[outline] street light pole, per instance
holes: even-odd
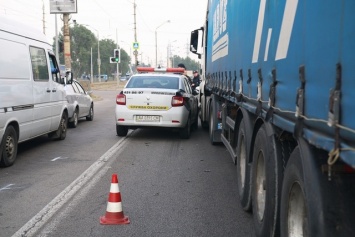
[[[100,68],[101,64],[100,53],[100,47],[99,32],[98,30],[91,26],[86,24],[80,24],[84,26],[90,27],[96,31],[97,32],[97,36],[98,50],[98,56],[97,60],[98,70],[98,74],[99,82],[101,82],[101,77]],[[91,83],[93,83],[93,76],[92,63],[91,61]],[[90,60],[92,61],[92,59]]]
[[[158,28],[159,28],[165,24],[168,23],[170,23],[170,20],[168,20],[162,23],[162,24],[157,27],[156,26],[155,33],[155,46],[156,50],[155,48],[156,52],[155,52],[156,54],[156,67],[158,66],[158,62],[157,49],[157,32]]]
[[[99,36],[99,31],[97,31],[98,35],[98,63],[97,61],[98,65],[98,70],[99,82],[101,82],[101,73],[100,69],[101,65],[100,52],[100,46],[99,41],[100,43]]]

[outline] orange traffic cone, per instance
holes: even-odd
[[[100,219],[100,224],[106,225],[125,224],[129,224],[130,222],[128,217],[124,215],[122,208],[121,200],[121,196],[119,190],[117,173],[112,175],[112,180],[110,190],[106,212],[105,216],[101,216]]]

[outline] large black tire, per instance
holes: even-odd
[[[279,219],[281,191],[283,176],[283,168],[292,148],[289,144],[290,143],[277,141],[275,136],[271,129],[270,125],[263,124],[259,129],[255,138],[253,153],[252,174],[252,204],[254,223],[256,236],[279,236],[280,227],[279,229],[280,222]]]
[[[237,178],[238,188],[240,200],[241,205],[245,211],[251,211],[252,204],[251,197],[251,173],[248,156],[249,157],[248,145],[246,144],[249,142],[247,137],[248,137],[247,133],[248,133],[245,122],[246,122],[244,118],[240,122],[238,130],[236,150],[237,156],[236,164],[237,168]]]
[[[68,125],[70,126],[68,127],[75,128],[76,128],[78,123],[78,118],[79,120],[78,115],[78,109],[76,108],[73,115],[72,120],[73,121],[69,121]]]
[[[355,179],[354,175],[343,173],[332,173],[330,181],[327,172],[323,173],[320,167],[327,162],[328,156],[328,152],[313,147],[306,143],[303,139],[299,139],[299,145],[291,155],[285,170],[284,179],[282,188],[280,222],[281,236],[290,237],[301,236],[340,237],[355,236],[354,221],[355,205],[354,201],[355,191],[354,187]],[[337,165],[342,165],[342,161],[338,161]]]
[[[18,136],[16,131],[13,126],[9,125],[6,129],[1,142],[1,147],[0,151],[2,151],[1,153],[0,166],[4,167],[8,167],[14,164],[14,163],[16,159],[18,147]]]
[[[126,126],[116,125],[116,131],[117,135],[122,137],[126,136],[128,132],[128,128]]]
[[[294,153],[291,156],[286,168],[284,177],[282,194],[281,203],[281,232],[282,236],[290,237],[295,236],[300,237],[309,236],[308,215],[308,209],[306,203],[305,192],[304,188],[305,184],[301,158],[300,159],[299,149],[296,149]]]
[[[179,132],[180,132],[180,137],[183,139],[189,139],[191,134],[191,122],[190,115],[186,123],[185,127],[181,128]]]
[[[66,137],[68,121],[68,115],[64,112],[63,112],[59,125],[58,129],[55,131],[48,134],[49,137],[55,140],[64,140]]]
[[[94,111],[93,104],[92,104],[89,111],[89,115],[87,117],[86,115],[86,120],[89,121],[93,121],[94,115]]]

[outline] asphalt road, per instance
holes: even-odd
[[[133,131],[125,138],[116,137],[114,118],[114,106],[116,91],[95,91],[96,95],[101,96],[103,100],[95,102],[95,114],[94,121],[80,121],[77,128],[68,130],[67,138],[63,141],[52,141],[44,136],[33,141],[21,144],[17,161],[14,166],[0,170],[0,236],[182,236],[254,236],[252,215],[243,211],[239,204],[236,183],[236,169],[224,145],[214,146],[210,145],[207,132],[200,128],[193,132],[189,140],[181,140],[177,133],[164,129],[138,129]],[[127,225],[101,225],[99,219],[106,214],[107,201],[110,190],[112,174],[118,174],[119,184],[123,211],[131,223]]]

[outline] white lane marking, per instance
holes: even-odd
[[[107,171],[104,166],[109,164],[110,159],[118,155],[123,149],[126,144],[129,137],[130,132],[127,136],[121,139],[104,154],[94,163],[75,180],[71,184],[49,203],[38,213],[16,232],[12,237],[20,237],[25,236],[27,237],[36,236],[36,232],[38,232],[56,213],[61,208],[79,191],[88,184],[90,186],[91,182],[97,182]],[[113,159],[110,161],[114,161]]]
[[[258,62],[259,53],[261,41],[262,31],[263,27],[264,19],[265,12],[266,0],[261,0],[259,10],[258,20],[257,25],[255,38],[253,55],[252,59],[252,63],[254,63]]]
[[[8,184],[8,185],[2,188],[0,188],[0,192],[4,190],[8,190],[12,188],[9,188],[15,184]]]
[[[294,22],[295,17],[298,3],[298,0],[287,0],[286,3],[284,14],[281,27],[278,44],[276,54],[275,60],[278,60],[286,58],[287,56],[290,40]]]
[[[268,33],[267,40],[266,44],[265,49],[264,61],[267,61],[269,49],[270,41],[272,33],[272,28],[269,28]]]
[[[55,161],[61,159],[68,159],[68,157],[63,157],[59,156],[61,157],[57,157],[51,160],[51,161]]]

